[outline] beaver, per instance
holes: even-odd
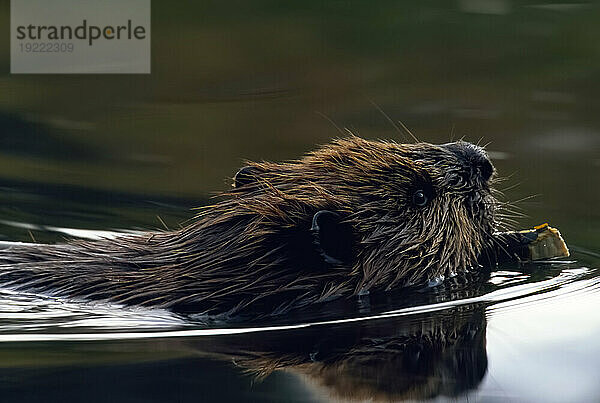
[[[175,231],[157,231],[92,241],[74,240],[54,245],[22,244],[9,247],[0,252],[0,285],[19,290],[35,290],[53,295],[165,308],[181,313],[233,316],[244,313],[277,314],[294,308],[335,298],[422,284],[478,268],[479,255],[493,242],[499,204],[493,193],[495,170],[483,147],[462,141],[439,145],[424,143],[399,144],[393,141],[368,140],[353,136],[333,141],[299,159],[281,163],[263,162],[249,163],[234,176],[232,189],[223,193],[212,205],[202,207],[189,225]]]

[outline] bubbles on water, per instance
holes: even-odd
[[[428,281],[428,287],[435,287],[440,285],[444,282],[445,278],[442,274],[441,276],[436,277]]]

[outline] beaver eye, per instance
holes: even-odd
[[[426,194],[423,189],[417,189],[413,194],[412,198],[412,202],[415,206],[419,207],[423,207],[428,203],[429,199],[429,198]]]

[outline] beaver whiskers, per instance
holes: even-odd
[[[464,142],[435,145],[425,143],[401,144],[350,137],[327,145],[298,160],[282,163],[251,163],[236,174],[233,188],[217,203],[202,208],[192,224],[182,229],[170,232],[152,232],[96,241],[74,241],[61,245],[20,245],[3,250],[0,256],[0,283],[18,289],[33,289],[65,296],[168,308],[179,312],[226,313],[231,314],[243,312],[281,313],[291,308],[332,298],[423,283],[477,267],[477,260],[484,248],[491,244],[490,236],[496,229],[496,212],[498,205],[490,186],[494,170],[483,148]]]

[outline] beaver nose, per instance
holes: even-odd
[[[471,168],[472,172],[477,175],[485,182],[489,181],[494,172],[494,168],[487,154],[483,148],[474,144],[462,141],[449,143],[442,146],[455,155],[459,160],[462,163],[466,166]]]

